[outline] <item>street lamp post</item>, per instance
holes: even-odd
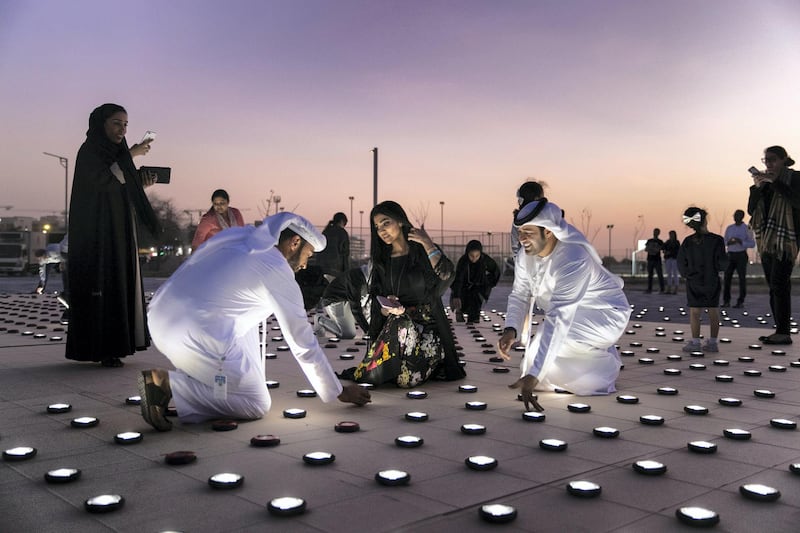
[[[361,239],[362,247],[362,256],[364,255],[366,251],[366,247],[364,242],[363,231],[363,217],[364,211],[360,209],[359,214],[360,212],[359,233],[359,238]]]
[[[378,201],[378,147],[374,147],[371,151],[373,152],[373,206],[377,205]]]
[[[608,257],[611,258],[611,236],[612,230],[615,226],[613,224],[609,224],[605,227],[608,229],[609,236],[608,237]]]
[[[353,206],[354,196],[349,196],[350,206],[350,217],[348,220],[348,222],[352,224],[353,220]]]
[[[444,233],[443,214],[445,201],[439,201],[441,210],[440,217],[440,225],[441,239],[441,243],[444,244]]]
[[[65,231],[69,230],[68,229],[68,158],[58,155],[46,152],[42,154],[57,158],[59,159],[59,163],[64,167],[65,171],[65,178],[64,201],[64,219]]]

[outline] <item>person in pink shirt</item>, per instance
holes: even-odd
[[[212,197],[212,206],[207,213],[203,215],[199,223],[192,241],[192,248],[195,249],[209,239],[221,231],[231,227],[239,227],[244,226],[244,222],[241,212],[237,209],[229,206],[230,201],[228,193],[222,189],[218,189],[213,192]]]

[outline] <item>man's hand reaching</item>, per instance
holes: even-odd
[[[534,410],[540,412],[544,410],[538,401],[538,396],[533,393],[535,387],[538,383],[538,378],[527,374],[508,387],[512,389],[517,389],[521,388],[521,394],[525,407],[526,411],[530,411],[529,403],[533,405]]]
[[[371,401],[371,396],[368,390],[356,384],[350,384],[343,387],[342,393],[338,397],[339,401],[347,403],[352,403],[359,406],[363,406]]]

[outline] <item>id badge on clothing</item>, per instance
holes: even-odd
[[[214,392],[214,399],[219,400],[227,400],[227,379],[225,375],[220,373],[220,374],[215,375],[213,388]]]

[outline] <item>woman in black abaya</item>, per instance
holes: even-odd
[[[143,155],[149,151],[151,142],[147,141],[129,148],[125,138],[128,120],[125,108],[115,104],[104,104],[91,112],[86,140],[77,154],[70,207],[69,228],[70,243],[69,253],[70,318],[66,348],[66,358],[80,361],[99,361],[105,367],[122,367],[122,358],[150,345],[141,275],[138,258],[137,221],[156,234],[158,230],[158,222],[144,190],[153,181],[148,177],[143,178],[133,163],[132,156]]]

